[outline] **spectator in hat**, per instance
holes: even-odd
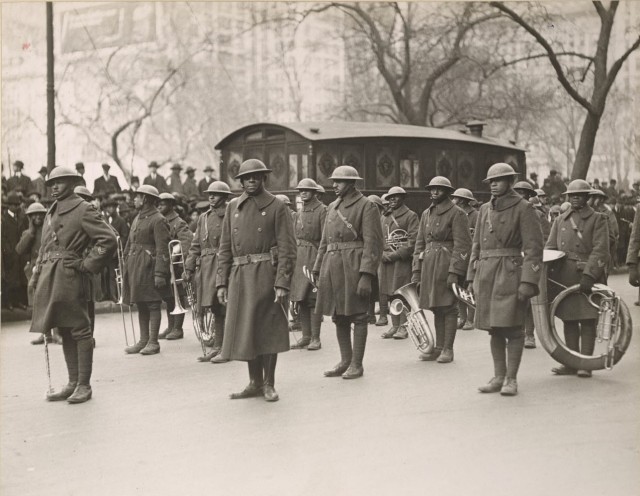
[[[205,177],[199,181],[198,186],[198,190],[199,196],[203,197],[206,196],[206,192],[210,184],[214,181],[213,176],[213,170],[212,166],[208,165],[203,170]]]
[[[31,191],[32,187],[31,183],[31,179],[27,176],[23,174],[23,170],[24,166],[23,162],[18,160],[14,162],[13,166],[14,170],[14,175],[6,181],[7,191],[10,192],[20,190],[24,193]]]
[[[50,195],[49,190],[45,183],[46,177],[48,171],[46,167],[41,167],[38,172],[38,176],[31,182],[31,192],[35,192],[40,195],[40,199]]]
[[[565,184],[561,177],[555,169],[551,169],[548,177],[549,183],[548,190],[545,190],[551,199],[554,203],[561,198],[561,196],[567,189]]]
[[[175,194],[184,194],[184,191],[182,181],[180,177],[180,174],[182,170],[182,166],[178,163],[174,163],[171,168],[172,173],[168,179],[167,183],[170,193]]]
[[[187,177],[183,184],[183,193],[187,200],[191,200],[197,198],[199,194],[198,187],[195,178],[195,169],[189,166],[185,170]]]
[[[168,192],[169,189],[166,182],[164,178],[157,173],[159,166],[156,161],[152,161],[148,166],[149,170],[149,175],[144,179],[143,184],[152,186],[156,188],[159,193]],[[137,190],[139,186],[135,188]]]
[[[529,176],[530,177],[527,181],[531,184],[534,189],[538,189],[539,187],[538,181],[537,180],[538,176],[536,172],[532,172]]]
[[[16,247],[24,230],[28,228],[28,220],[20,208],[20,196],[13,191],[8,194],[5,202],[7,209],[2,214],[1,244],[2,258],[2,276],[1,287],[3,296],[6,295],[7,308],[11,310],[15,307],[26,308],[27,296],[26,290],[27,282],[25,275],[21,269],[24,265],[21,261],[21,257],[16,251]]]
[[[140,180],[138,176],[132,176],[131,179],[130,190],[134,192],[140,187]]]
[[[102,165],[103,175],[98,178],[94,181],[94,190],[93,192],[94,196],[101,195],[108,195],[114,193],[120,192],[121,188],[117,178],[109,175],[110,164],[104,163]]]
[[[86,181],[83,176],[84,176],[85,172],[85,167],[83,163],[79,162],[75,164],[75,168],[78,174],[81,178],[81,179],[78,184],[84,186],[86,186]]]

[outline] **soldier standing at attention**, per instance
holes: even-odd
[[[296,262],[291,287],[290,299],[298,308],[299,320],[302,330],[302,339],[296,344],[292,345],[290,349],[300,349],[305,348],[311,351],[321,349],[320,334],[322,314],[315,312],[316,298],[317,293],[313,291],[311,283],[302,270],[306,266],[307,270],[312,271],[318,251],[326,216],[327,209],[325,205],[316,198],[315,193],[318,189],[318,185],[313,179],[305,178],[300,181],[296,188],[300,193],[300,197],[303,203],[302,209],[294,215],[294,233],[296,238],[297,252]]]
[[[295,263],[296,251],[290,212],[288,207],[265,189],[266,176],[270,171],[261,160],[250,159],[243,162],[236,177],[241,183],[244,190],[243,194],[228,204],[218,253],[217,296],[220,303],[227,305],[224,340],[221,354],[224,359],[248,361],[250,383],[243,391],[230,395],[231,399],[240,399],[263,395],[267,402],[277,401],[279,397],[275,389],[275,372],[278,353],[289,350],[288,319],[287,313],[289,289]]]
[[[355,182],[361,179],[356,169],[350,166],[343,165],[336,168],[330,178],[338,198],[329,206],[322,238],[313,270],[319,283],[316,312],[331,316],[335,324],[341,359],[334,368],[323,373],[327,377],[342,377],[346,379],[354,379],[363,376],[363,360],[367,337],[369,301],[372,293],[372,284],[382,257],[383,239],[379,213],[376,206],[356,189]],[[351,327],[352,323],[354,327],[353,350],[351,339]]]
[[[70,403],[83,403],[92,397],[91,380],[94,345],[88,309],[86,290],[90,273],[97,273],[109,262],[116,249],[116,236],[95,207],[81,199],[72,191],[80,179],[75,171],[66,167],[57,167],[50,173],[46,185],[52,187],[52,195],[56,200],[46,215],[41,240],[41,246],[31,284],[35,288],[33,318],[30,332],[40,333],[56,327],[62,337],[62,345],[69,378],[67,385],[57,392],[47,394],[47,400],[52,401],[66,400]],[[92,250],[86,250],[92,244]]]
[[[626,263],[629,269],[629,283],[634,287],[640,287],[640,274],[638,270],[638,261],[640,253],[640,209],[636,210],[630,235],[628,248],[627,252]]]
[[[143,185],[136,192],[134,199],[134,207],[139,211],[132,224],[127,244],[124,251],[123,301],[137,304],[140,334],[138,343],[126,348],[125,353],[132,354],[152,355],[160,352],[158,337],[161,321],[161,301],[170,295],[171,289],[169,283],[170,276],[168,244],[171,239],[167,220],[158,211],[159,191],[153,186]]]
[[[532,205],[513,190],[516,173],[510,165],[498,162],[489,168],[485,181],[490,183],[491,200],[481,206],[475,230],[467,278],[471,283],[468,288],[475,293],[476,303],[475,328],[489,331],[491,338],[491,349],[494,365],[494,376],[488,384],[479,388],[482,393],[500,392],[504,397],[517,395],[517,375],[524,347],[524,333],[523,328],[527,301],[537,294],[540,272],[542,266],[543,242],[539,221]]]

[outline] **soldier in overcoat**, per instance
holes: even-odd
[[[543,254],[543,241],[539,221],[532,205],[513,190],[516,173],[510,165],[498,162],[490,167],[485,180],[490,186],[491,200],[481,206],[475,229],[467,277],[470,282],[469,289],[475,293],[476,305],[475,328],[489,331],[491,338],[491,349],[494,365],[494,376],[487,385],[479,388],[482,393],[500,392],[504,396],[517,395],[517,374],[521,360],[524,344],[523,326],[527,301],[537,294]]]
[[[143,185],[135,192],[134,205],[138,213],[132,223],[128,240],[124,250],[123,293],[123,301],[137,305],[140,331],[139,342],[124,349],[127,354],[139,353],[145,355],[157,354],[160,350],[158,336],[161,323],[161,302],[171,294],[168,244],[171,238],[168,221],[156,210],[159,199],[159,192],[154,186]]]
[[[297,343],[291,346],[292,349],[300,349],[317,350],[321,349],[320,333],[322,314],[315,312],[317,289],[312,286],[311,282],[303,271],[304,267],[311,273],[313,269],[322,235],[327,209],[325,205],[317,199],[315,193],[318,189],[318,185],[313,179],[303,178],[296,187],[299,192],[303,204],[301,211],[294,214],[294,234],[296,239],[297,251],[296,262],[291,287],[290,300],[298,309],[299,320],[302,330],[302,339]]]
[[[201,362],[222,363],[229,361],[220,356],[223,343],[226,311],[226,307],[217,300],[217,289],[215,285],[218,265],[218,253],[227,201],[232,194],[228,185],[221,181],[214,181],[208,186],[207,191],[209,202],[209,210],[199,215],[195,232],[185,264],[185,273],[183,277],[187,282],[194,281],[196,294],[197,312],[201,325],[205,326],[204,311],[210,311],[213,316],[214,336],[213,349],[208,353],[196,359]]]
[[[329,205],[321,242],[313,269],[319,283],[316,312],[331,316],[335,324],[341,359],[334,368],[323,373],[327,377],[341,376],[345,379],[353,379],[363,376],[363,360],[367,339],[369,302],[372,292],[372,284],[382,257],[383,238],[378,208],[356,189],[355,182],[361,179],[356,169],[350,166],[343,165],[336,168],[330,178],[338,198]],[[353,349],[351,342],[351,324],[354,328]]]
[[[288,295],[295,262],[296,250],[290,211],[286,205],[265,189],[265,179],[270,171],[261,160],[249,159],[241,164],[237,177],[245,190],[240,197],[232,200],[227,206],[219,249],[218,268],[216,283],[218,300],[227,306],[224,341],[221,354],[224,359],[248,361],[250,384],[241,392],[230,395],[232,399],[237,399],[263,395],[266,401],[277,401],[279,397],[275,389],[275,372],[278,353],[289,350],[288,318]]]
[[[454,189],[447,177],[437,176],[431,180],[426,188],[431,194],[432,205],[423,212],[419,226],[417,238],[413,255],[412,282],[419,284],[420,308],[433,311],[436,334],[436,342],[433,352],[420,354],[420,359],[426,361],[437,360],[438,363],[451,363],[454,357],[453,347],[457,330],[457,300],[451,288],[452,284],[464,284],[471,247],[471,239],[468,218],[465,212],[453,203],[450,196]]]
[[[179,258],[182,253],[182,260],[185,261],[191,243],[193,238],[193,234],[190,230],[187,223],[181,218],[175,210],[176,202],[176,198],[170,193],[160,193],[159,198],[158,211],[164,216],[169,225],[170,239],[173,241],[179,241],[179,245],[174,245],[173,252],[169,254],[172,259]],[[167,328],[158,335],[159,339],[175,340],[184,338],[183,326],[185,314],[183,313],[174,315],[170,313],[174,311],[176,305],[176,301],[174,297],[173,287],[171,293],[163,298],[166,305],[166,311],[168,323]],[[178,285],[178,294],[180,299],[180,303],[184,308],[184,301],[186,293],[183,285]],[[178,279],[182,277],[181,269],[174,264],[175,277]]]
[[[626,259],[626,263],[629,269],[629,283],[635,287],[640,287],[640,274],[638,270],[638,263],[640,252],[640,209],[637,209],[635,213],[630,235]]]
[[[381,266],[379,266],[378,272],[374,278],[372,285],[372,294],[370,298],[369,317],[368,323],[381,327],[388,326],[389,303],[386,295],[380,293],[380,283],[379,274]],[[385,210],[381,198],[374,194],[367,196],[367,199],[376,205],[380,216],[381,225],[384,211]],[[375,313],[375,307],[376,303],[379,303],[379,317],[376,322]]]
[[[388,302],[396,290],[411,282],[412,267],[412,259],[418,231],[419,220],[418,215],[405,205],[406,192],[402,187],[394,186],[388,191],[387,196],[389,203],[389,209],[385,211],[381,219],[384,244],[382,256],[382,262],[379,269],[379,281],[380,293],[385,295]],[[405,325],[407,316],[403,313],[399,315],[391,315],[392,327],[380,336],[383,338],[406,339],[408,335]]]
[[[66,400],[71,403],[83,403],[92,397],[90,382],[93,360],[93,342],[90,318],[88,310],[89,274],[99,272],[110,260],[116,249],[116,237],[95,207],[81,199],[72,190],[79,180],[77,173],[70,168],[56,167],[48,177],[47,186],[52,186],[52,195],[57,199],[46,214],[41,241],[41,246],[33,275],[31,285],[35,287],[33,317],[30,332],[42,333],[57,326],[63,341],[62,345],[69,378],[68,384],[59,391],[46,394],[49,401]],[[85,251],[91,244],[93,249]]]
[[[587,297],[595,283],[604,283],[606,276],[606,267],[609,261],[609,238],[607,221],[604,216],[595,212],[587,203],[591,187],[586,181],[578,179],[571,182],[566,190],[571,208],[559,216],[555,221],[545,248],[566,252],[564,257],[552,263],[548,270],[549,280],[549,298],[550,302],[564,288],[555,283],[559,283],[566,287],[576,284],[580,284],[580,292],[569,295],[557,307],[556,316],[563,321],[565,343],[568,348],[584,355],[592,355],[595,347],[597,311],[589,302]],[[565,366],[552,368],[553,373],[557,375],[573,375],[577,374],[581,377],[591,377],[591,371],[573,369]]]
[[[607,195],[604,191],[597,189],[593,189],[589,194],[589,203],[592,208],[606,218],[608,227],[609,239],[609,259],[605,273],[605,284],[608,277],[608,275],[615,266],[615,260],[620,231],[617,219],[613,211],[606,205]]]
[[[471,238],[473,239],[474,232],[478,214],[478,210],[471,205],[472,201],[475,204],[476,200],[471,190],[464,188],[458,188],[452,193],[451,197],[453,202],[464,211],[467,216],[468,220]],[[475,310],[462,301],[458,301],[458,317],[457,328],[465,331],[474,329]]]

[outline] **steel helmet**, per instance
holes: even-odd
[[[489,182],[490,180],[505,177],[519,175],[515,171],[511,165],[504,163],[496,163],[491,166],[488,170],[486,179],[482,182]]]
[[[89,191],[87,187],[81,185],[74,187],[74,193],[84,198],[94,199],[92,198],[94,198],[90,191]]]
[[[322,194],[326,193],[326,192],[325,188],[321,185],[318,185],[318,192]]]
[[[571,203],[569,202],[565,202],[560,205],[560,210],[562,214],[571,208]]]
[[[463,188],[458,188],[453,192],[451,196],[454,197],[465,199],[470,201],[474,201],[475,199],[474,195],[473,194],[469,189]]]
[[[287,205],[291,205],[291,201],[290,200],[286,195],[282,194],[278,194],[274,196]]]
[[[542,189],[535,189],[535,193],[536,192],[538,197],[547,196],[547,193]]]
[[[61,166],[57,166],[49,173],[48,177],[45,182],[46,185],[50,185],[54,180],[62,178],[72,178],[80,181],[81,177],[75,170],[68,167]]]
[[[608,196],[605,192],[599,189],[595,188],[591,190],[589,194],[591,196],[601,196],[605,198],[609,197]]]
[[[165,192],[159,195],[159,198],[160,200],[176,202],[176,199],[173,194]]]
[[[303,178],[298,184],[295,189],[299,190],[304,189],[309,190],[313,190],[317,191],[319,190],[319,186],[318,185],[313,179],[309,178]]]
[[[213,181],[209,186],[206,191],[208,193],[229,194],[233,194],[232,193],[229,186],[225,182],[221,181]]]
[[[529,201],[530,203],[535,206],[540,206],[542,205],[538,197],[536,196],[534,196],[529,199]]]
[[[385,205],[389,203],[387,198],[388,194],[384,193],[386,194],[381,195],[381,198],[380,196],[383,205]]]
[[[155,198],[159,198],[159,194],[157,189],[153,186],[149,185],[142,185],[137,189],[135,193],[138,194],[145,194],[151,196]]]
[[[346,165],[341,165],[334,170],[332,174],[329,178],[331,180],[359,180],[364,179],[359,176],[358,171],[354,167]]]
[[[393,195],[405,195],[407,194],[405,190],[401,187],[397,186],[393,186],[395,187],[391,187],[387,193],[387,197]]]
[[[424,188],[428,190],[435,187],[447,188],[452,191],[456,188],[453,188],[449,179],[443,176],[436,176],[431,179],[429,184]]]
[[[532,186],[531,184],[526,181],[518,181],[513,187],[513,189],[518,190],[526,190],[530,195],[537,196],[537,194],[535,190]]]
[[[367,196],[367,199],[373,203],[377,205],[383,206],[382,205],[382,201],[380,197],[376,195],[372,194],[372,195]]]
[[[554,213],[560,214],[561,212],[561,206],[559,205],[554,205],[549,209],[549,213]]]
[[[39,213],[45,213],[48,211],[47,210],[42,204],[38,202],[34,202],[27,208],[26,213],[28,215]]]
[[[260,172],[269,173],[271,172],[261,160],[255,159],[248,159],[243,162],[240,166],[237,174],[234,179],[238,179],[244,176],[253,173]]]
[[[593,189],[588,182],[582,179],[577,179],[570,182],[565,193],[566,194],[575,194],[586,193],[586,194],[590,193]]]

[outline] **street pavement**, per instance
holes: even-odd
[[[239,362],[217,365],[195,362],[200,350],[188,316],[183,341],[161,341],[162,351],[156,356],[125,355],[121,316],[116,313],[98,315],[92,400],[85,404],[49,403],[43,400],[47,385],[43,346],[29,345],[28,322],[3,323],[0,339],[0,390],[1,394],[0,495],[13,495],[283,495],[518,495],[605,495],[628,496],[639,494],[639,368],[637,335],[620,363],[611,371],[596,371],[592,379],[553,376],[549,370],[556,364],[542,348],[526,350],[518,379],[520,392],[515,398],[476,392],[493,374],[488,335],[482,331],[458,331],[454,363],[420,362],[411,341],[381,340],[383,328],[370,326],[364,378],[352,381],[324,378],[321,372],[338,362],[337,344],[330,319],[324,318],[321,351],[293,351],[280,355],[275,383],[282,400],[270,404],[259,398],[231,401],[227,394],[241,390],[248,381],[246,364]],[[636,335],[640,318],[636,290],[627,284],[625,275],[615,275],[609,283],[630,306]],[[66,371],[60,346],[49,345],[54,388],[66,383]]]

